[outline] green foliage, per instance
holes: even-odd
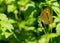
[[[6,15],[2,13],[0,13],[0,33],[1,31],[0,37],[1,35],[0,41],[5,35],[5,38],[7,38],[14,33],[13,32],[12,30],[14,30],[14,27],[13,26],[9,21]],[[2,36],[3,36],[3,37],[2,38]]]
[[[57,0],[48,0],[50,1],[46,0],[0,0],[0,41],[3,41],[1,40],[6,41],[10,43],[58,43],[56,42],[60,43],[60,2]],[[38,17],[40,14],[43,8],[44,9],[46,7],[50,7],[52,13],[51,14],[53,21],[53,23],[51,24],[46,25],[42,23],[41,22],[40,18]]]

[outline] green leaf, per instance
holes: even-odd
[[[21,21],[23,22],[18,23],[19,27],[20,30],[25,27],[26,22],[25,21]]]
[[[40,38],[39,43],[49,43],[49,39],[59,36],[57,34],[53,33],[49,34],[42,35],[41,40]]]
[[[55,23],[60,22],[60,17],[56,17],[54,20]]]
[[[5,14],[0,13],[0,30],[3,31],[0,33],[1,34],[1,36],[5,36],[5,38],[8,38],[10,35],[13,35],[11,34],[13,31],[12,30],[14,30],[14,28],[13,25],[9,21],[7,17]],[[7,30],[9,30],[7,31]],[[3,37],[2,38],[3,38]]]
[[[60,16],[60,8],[58,7],[60,7],[58,3],[59,2],[55,2],[53,3],[52,4],[52,8],[57,15],[59,18]]]
[[[0,20],[7,21],[8,19],[6,15],[2,13],[0,13]]]
[[[4,0],[0,0],[0,5],[3,1]]]
[[[34,30],[36,28],[34,27],[30,26],[32,27],[25,26],[24,29],[28,31],[30,30]]]
[[[30,0],[22,0],[18,1],[18,4],[23,6],[27,4]]]
[[[37,43],[37,40],[33,41],[28,41],[28,43]]]
[[[1,34],[5,36],[5,38],[7,38],[12,35],[12,33],[4,32]]]
[[[56,25],[56,34],[59,35],[60,35],[60,23]]]
[[[24,10],[24,18],[26,19],[32,14],[33,17],[34,12],[33,14],[31,13],[35,10],[35,5],[33,4],[27,4],[25,9]]]
[[[16,23],[16,21],[12,19],[9,19],[8,22],[11,23]]]
[[[12,11],[16,10],[16,6],[13,4],[7,6],[7,11],[10,12],[14,12]]]
[[[36,20],[36,18],[29,18],[26,22],[27,25],[34,25]]]
[[[10,4],[16,0],[5,0],[6,5],[7,4]]]

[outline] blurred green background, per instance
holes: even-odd
[[[0,0],[0,43],[60,43],[60,0]],[[53,23],[51,24],[45,25],[47,24],[43,24],[38,16],[40,16],[41,11],[46,7],[50,7],[52,13],[51,14],[53,21]]]

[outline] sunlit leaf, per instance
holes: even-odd
[[[36,28],[34,27],[30,26],[32,27],[25,26],[25,28],[24,26],[25,30],[28,30],[26,31],[30,30],[34,30]]]
[[[60,9],[59,7],[60,7],[58,3],[59,2],[56,2],[52,4],[52,8],[59,18],[60,16],[60,11],[59,13]]]
[[[56,30],[57,35],[60,35],[60,22],[58,25],[57,23]]]
[[[54,21],[55,23],[60,22],[60,17],[56,17]]]
[[[59,36],[57,34],[53,33],[50,34],[47,34],[43,35],[39,41],[39,43],[41,42],[42,43],[49,43],[49,39]]]
[[[3,1],[4,0],[0,0],[0,5]]]
[[[18,4],[23,6],[27,4],[30,0],[22,0],[18,1]]]
[[[6,15],[2,13],[0,13],[0,20],[7,21],[8,19]]]
[[[16,6],[13,4],[7,6],[7,11],[10,12],[14,12],[12,11],[16,10]]]
[[[26,22],[24,21],[23,21],[19,23],[19,28],[20,30],[25,27]]]
[[[1,34],[6,36],[4,37],[7,38],[10,36],[11,36],[12,33],[4,32]]]
[[[10,4],[16,0],[5,0],[6,5],[7,4]]]

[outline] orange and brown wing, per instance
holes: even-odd
[[[40,16],[41,20],[44,24],[48,24],[52,23],[52,18],[51,13],[49,8],[45,8],[41,13]]]

